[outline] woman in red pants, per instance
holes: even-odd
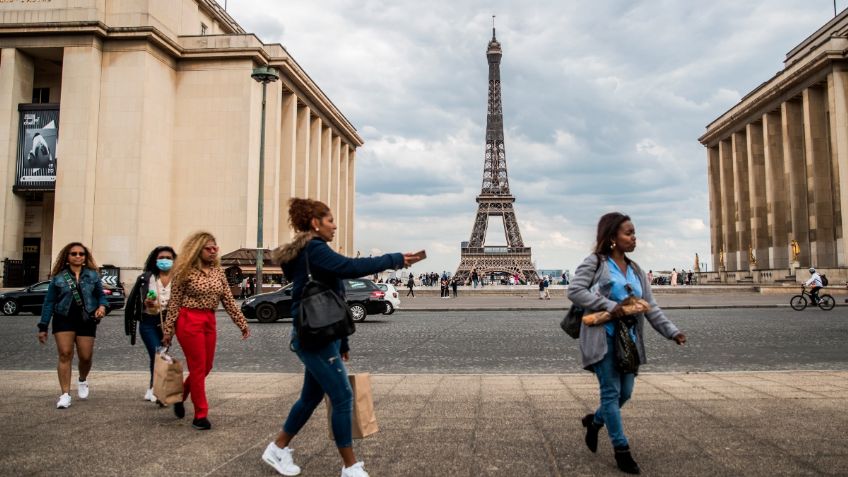
[[[197,232],[189,237],[183,244],[174,267],[171,296],[163,334],[163,345],[170,346],[176,324],[176,334],[185,355],[189,372],[184,384],[183,401],[190,395],[195,413],[192,425],[197,430],[211,430],[205,390],[205,380],[212,368],[216,344],[216,325],[215,312],[219,303],[223,303],[225,309],[241,332],[243,339],[249,338],[250,333],[246,320],[236,304],[218,258],[218,247],[214,236],[206,232]],[[174,413],[180,419],[186,414],[183,402],[174,405]]]

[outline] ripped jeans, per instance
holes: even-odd
[[[324,394],[328,395],[332,404],[332,427],[337,448],[352,447],[352,418],[353,396],[346,369],[340,356],[340,340],[334,341],[318,351],[307,351],[300,349],[298,339],[294,338],[291,347],[305,367],[304,381],[300,396],[291,409],[283,427],[284,432],[292,436],[296,435],[306,423],[323,398]]]

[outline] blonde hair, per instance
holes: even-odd
[[[97,272],[98,270],[98,266],[93,256],[88,248],[80,242],[71,242],[61,249],[51,270],[51,276],[58,276],[65,268],[69,266],[69,254],[72,248],[77,247],[81,247],[85,253],[85,261],[82,268],[87,268]]]
[[[187,279],[190,274],[196,270],[200,270],[202,266],[201,254],[203,249],[208,241],[218,242],[210,232],[200,231],[189,236],[182,244],[174,266],[173,279],[174,285],[177,286]],[[212,265],[217,267],[221,264],[217,254]]]

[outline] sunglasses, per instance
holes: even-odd
[[[87,253],[83,252],[69,252],[69,256],[74,256],[85,257]]]

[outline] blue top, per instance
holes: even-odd
[[[299,305],[301,300],[303,289],[308,280],[306,264],[307,252],[309,259],[309,265],[313,279],[322,283],[337,293],[340,297],[344,298],[344,290],[341,278],[358,278],[374,274],[387,269],[398,269],[404,266],[404,256],[400,253],[386,254],[378,257],[360,258],[353,259],[339,254],[332,250],[322,238],[312,238],[296,258],[282,265],[285,276],[293,282],[292,293],[291,312],[294,324],[299,314]],[[341,345],[341,353],[348,352],[347,339],[343,339]],[[292,336],[293,340],[297,338],[293,331]]]
[[[610,290],[609,299],[613,300],[619,303],[631,296],[626,289],[626,285],[630,285],[633,293],[636,298],[642,298],[643,292],[641,282],[637,276],[632,266],[628,264],[626,268],[626,273],[623,273],[616,262],[610,257],[607,259],[610,278]],[[610,336],[614,335],[614,320],[605,324],[607,334]]]

